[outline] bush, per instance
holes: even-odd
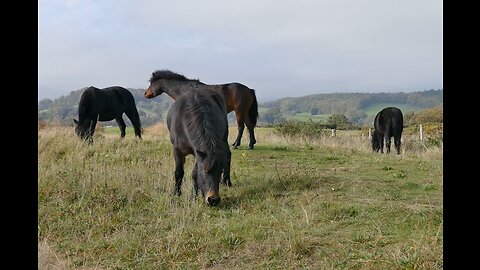
[[[406,123],[406,125],[414,125],[422,123],[443,123],[443,107],[438,106],[440,107],[436,107],[428,109],[423,110],[419,112],[407,115],[404,116],[406,116],[404,120]]]
[[[328,117],[327,122],[327,124],[334,127],[335,128],[341,130],[345,130],[352,129],[354,126],[344,114],[332,114]]]
[[[424,123],[423,125],[422,123],[423,131],[423,135],[425,143],[432,145],[439,146],[442,141],[443,143],[443,123]],[[408,135],[413,135],[417,137],[418,139],[420,130],[419,124],[417,124],[404,128],[403,134]]]
[[[319,122],[315,122],[311,120],[305,121],[287,121],[283,123],[276,126],[275,127],[276,132],[284,136],[292,137],[301,136],[305,136],[311,138],[317,138],[323,135],[327,135],[334,126],[333,126]]]

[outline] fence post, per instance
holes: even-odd
[[[419,131],[420,137],[420,141],[423,141],[423,128],[422,124],[419,124]]]
[[[336,129],[331,129],[331,136],[334,137],[336,136]]]
[[[371,140],[371,135],[372,137],[371,132],[371,128],[369,128],[368,131],[368,139]]]

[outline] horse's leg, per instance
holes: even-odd
[[[256,140],[254,134],[254,127],[252,122],[250,118],[248,117],[247,116],[245,123],[249,132],[250,137],[250,141],[248,149],[253,149],[256,142]]]
[[[384,135],[380,135],[380,140],[379,140],[380,142],[380,146],[381,152],[383,155],[384,151]]]
[[[236,117],[238,128],[238,133],[237,137],[235,141],[232,145],[234,149],[236,149],[240,146],[241,142],[241,138],[244,130],[244,117],[240,113],[234,112],[236,113]]]
[[[92,121],[89,128],[89,132],[87,136],[89,144],[93,143],[93,137],[97,122],[97,117],[95,117]]]
[[[181,194],[181,187],[184,174],[184,169],[185,157],[181,152],[180,150],[176,149],[174,149],[175,169],[175,183],[174,194],[178,196],[182,195]]]
[[[386,151],[387,154],[390,153],[391,145],[391,135],[387,132],[385,135]]]
[[[126,125],[121,115],[120,117],[119,117],[115,119],[120,129],[121,133],[121,138],[124,138],[126,133],[125,131],[126,127]]]
[[[401,140],[401,136],[394,136],[394,142],[396,150],[397,150],[397,154],[400,154]]]
[[[126,111],[125,113],[130,120],[132,124],[134,127],[135,136],[139,138],[141,138],[141,123],[139,117],[138,112],[134,111],[130,111],[127,113]]]
[[[192,181],[193,185],[191,199],[193,201],[195,200],[198,194],[198,177],[197,172],[198,166],[196,162],[195,163],[194,168],[192,172]]]
[[[228,148],[228,144],[227,146],[228,152],[227,151],[227,156],[226,165],[223,172],[223,175],[221,183],[229,187],[233,186],[232,185],[230,178],[231,157],[231,153]]]

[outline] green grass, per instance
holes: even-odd
[[[369,117],[374,116],[384,108],[387,107],[396,107],[400,109],[404,114],[410,111],[418,112],[419,111],[424,109],[424,108],[412,105],[400,103],[376,103],[363,108],[366,112]]]
[[[116,135],[116,136],[120,137],[120,130],[118,126],[119,125],[114,124],[110,127],[105,127],[103,131],[95,131],[101,134],[105,133],[106,134]],[[131,126],[127,126],[125,131],[126,135],[124,136],[128,137],[132,137],[133,138],[135,133],[134,132],[134,128]]]
[[[200,198],[195,202],[190,201],[192,157],[187,158],[182,197],[172,196],[174,163],[167,130],[146,130],[143,140],[136,140],[128,129],[127,136],[123,141],[114,133],[104,132],[96,135],[94,144],[90,146],[78,140],[70,129],[52,128],[38,131],[38,223],[39,261],[67,265],[72,268],[87,267],[105,269],[322,269],[443,269],[443,185],[442,148],[414,148],[415,143],[406,138],[404,152],[400,155],[372,154],[366,138],[354,135],[312,140],[285,138],[279,136],[270,128],[256,128],[257,142],[255,150],[245,150],[248,143],[246,132],[240,149],[232,151],[232,188],[221,187],[222,201],[218,207],[207,207]],[[230,131],[230,142],[236,137],[237,129],[233,127]]]

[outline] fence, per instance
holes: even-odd
[[[424,128],[423,124],[419,124],[418,127],[418,136],[419,140],[423,142],[425,138]],[[368,128],[368,140],[371,140],[372,136],[372,129],[374,128]],[[331,130],[331,137],[336,137],[337,135],[336,129],[334,128],[332,129]],[[362,137],[364,137],[364,133],[362,131]],[[443,124],[442,126],[442,131],[443,129]],[[443,136],[443,131],[442,134]]]

